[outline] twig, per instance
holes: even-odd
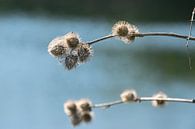
[[[188,41],[186,41],[186,45],[188,60],[190,71],[192,69],[191,60],[191,58],[189,50],[189,38],[191,37],[192,33],[192,26],[194,18],[195,11],[195,7],[192,12],[190,23],[189,30],[189,34],[186,40]]]
[[[147,33],[141,33],[135,34],[132,36],[138,37],[153,36],[166,36],[178,38],[184,39],[188,38],[188,36],[175,33],[169,32],[171,33],[163,32],[149,32]],[[189,40],[195,40],[195,37],[189,37]]]
[[[108,108],[112,106],[124,103],[122,100],[116,100],[116,101],[104,103],[98,104],[93,105],[92,108]]]
[[[190,46],[189,45],[189,41],[192,34],[192,26],[194,18],[195,11],[195,7],[192,12],[190,23],[189,30],[189,34],[187,38],[186,47]]]
[[[169,102],[175,102],[188,103],[195,103],[195,100],[193,99],[189,99],[175,98],[161,98],[147,97],[140,97],[142,98],[138,99],[139,102],[144,101],[150,101],[161,100]]]
[[[112,34],[105,36],[91,41],[87,42],[90,46],[91,45],[97,42],[98,42],[111,38],[115,37],[115,35],[110,35]]]
[[[186,103],[195,103],[195,99],[190,99],[174,98],[163,98],[147,97],[139,97],[141,98],[137,98],[134,102],[140,102],[138,103],[145,101],[160,101],[162,100],[167,102],[171,102]],[[117,105],[125,103],[126,102],[124,102],[121,100],[116,100],[116,101],[104,103],[98,104],[93,105],[92,108],[103,108],[105,109],[115,105]]]
[[[187,39],[189,40],[195,40],[195,37],[191,37],[190,35],[190,37],[186,35],[183,35],[175,33],[169,32],[171,33],[165,32],[149,32],[147,33],[142,33],[132,34],[132,36],[139,37],[154,36],[166,36],[178,38],[185,39],[189,38]],[[87,42],[90,46],[91,45],[104,40],[112,38],[118,36],[116,35],[109,34],[109,35],[96,39],[91,41]]]

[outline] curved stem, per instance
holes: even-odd
[[[139,37],[154,36],[165,36],[178,38],[191,40],[195,40],[195,37],[191,37],[190,35],[190,37],[186,35],[183,35],[171,32],[149,32],[145,33],[141,33],[133,34],[130,36],[135,37]],[[116,35],[108,34],[110,35],[104,36],[103,37],[87,42],[89,45],[92,45],[98,42],[108,39],[118,36]]]
[[[98,104],[93,105],[92,108],[108,108],[114,105],[122,104],[124,102],[121,100],[116,100],[116,101],[104,103]]]
[[[103,37],[97,39],[87,42],[90,46],[91,45],[97,42],[98,42],[111,38],[115,37],[115,35],[110,34],[108,35],[107,35]]]
[[[165,36],[174,37],[178,38],[185,39],[189,38],[189,40],[195,40],[195,37],[190,37],[186,35],[183,35],[175,33],[169,32],[170,33],[164,32],[149,32],[147,33],[140,33],[132,35],[133,36],[138,37],[153,36]]]
[[[174,98],[163,98],[147,97],[142,97],[138,98],[134,101],[131,102],[136,102],[151,101],[155,101],[162,100],[167,102],[171,102],[186,103],[195,103],[195,99],[190,99]],[[104,108],[104,109],[108,108],[112,106],[122,104],[127,102],[123,102],[122,100],[116,100],[116,101],[104,103],[98,104],[93,105],[92,108]]]
[[[195,7],[192,12],[191,18],[190,22],[189,31],[188,37],[186,41],[186,47],[188,59],[189,66],[190,70],[192,69],[191,56],[190,57],[189,44],[189,38],[191,37],[192,33],[192,26],[194,18],[195,11]]]
[[[142,97],[138,99],[139,102],[144,101],[150,101],[161,100],[169,102],[175,102],[188,103],[195,103],[195,100],[193,99],[189,99],[175,98],[161,98],[147,97]]]

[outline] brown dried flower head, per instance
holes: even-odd
[[[74,101],[70,101],[70,100],[64,103],[64,111],[68,116],[72,116],[72,115],[76,114],[77,110],[77,109],[76,105]]]
[[[80,63],[84,63],[84,62],[88,61],[88,60],[92,55],[93,52],[91,46],[88,44],[84,43],[81,43],[77,46],[76,50],[78,55],[79,61]]]
[[[122,101],[125,102],[135,102],[136,101],[138,97],[137,98],[137,94],[135,90],[124,90],[126,91],[122,92],[120,96]]]
[[[66,41],[64,40],[65,36],[60,36],[62,37],[58,37],[54,39],[50,42],[48,46],[48,50],[49,54],[53,56],[54,57],[58,57],[62,56],[62,55],[67,53],[68,49],[68,47]]]
[[[166,99],[167,97],[167,95],[166,94],[162,92],[158,92],[157,94],[153,95],[153,99],[154,98],[158,99],[153,101],[152,100],[152,104],[155,108],[156,107],[162,106],[166,104],[166,101],[162,99]]]
[[[136,26],[132,25],[125,21],[120,21],[116,23],[115,23],[112,28],[112,35],[116,35],[119,39],[126,43],[132,43],[130,42],[134,41],[135,37],[134,34],[139,33],[139,32]]]
[[[93,52],[91,47],[89,44],[85,43],[81,43],[79,36],[79,35],[73,32],[70,32],[65,35],[60,37],[58,37],[51,41],[48,46],[48,50],[49,54],[58,59],[59,62],[64,65],[64,67],[68,70],[70,70],[76,67],[78,64],[86,62],[91,57]]]
[[[73,126],[77,126],[78,125],[82,122],[86,122],[87,123],[91,121],[92,119],[91,105],[92,105],[90,100],[86,99],[82,99],[78,101],[68,101],[64,103],[64,112],[66,113],[70,120]]]
[[[71,122],[73,126],[78,126],[82,121],[81,115],[77,114],[75,114],[71,116],[70,119]]]
[[[113,35],[117,35],[123,37],[127,36],[129,32],[129,30],[130,24],[128,22],[124,21],[119,21],[113,25],[112,29],[112,33]]]
[[[92,114],[89,112],[83,112],[82,115],[81,119],[82,117],[82,121],[86,122],[87,123],[91,122],[92,118]]]
[[[70,70],[76,67],[78,62],[78,56],[74,55],[70,55],[66,56],[65,60],[64,65],[66,69]]]
[[[90,100],[86,99],[82,99],[78,101],[77,102],[76,104],[78,108],[82,111],[86,112],[90,112],[92,109],[91,108],[92,104]]]
[[[69,48],[76,48],[77,46],[80,42],[80,40],[79,35],[73,32],[70,32],[65,35],[67,44],[68,44]]]

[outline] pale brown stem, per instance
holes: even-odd
[[[183,35],[175,33],[169,32],[170,33],[166,32],[149,32],[145,33],[142,33],[132,34],[132,37],[139,37],[154,36],[165,36],[178,38],[191,40],[195,40],[195,37],[191,37],[190,35],[190,37],[186,35]],[[117,35],[115,35],[109,34],[109,35],[96,39],[88,42],[86,42],[90,45],[94,44],[101,41],[115,37],[117,37]]]
[[[195,11],[195,7],[192,12],[191,18],[190,21],[189,32],[188,37],[186,41],[186,45],[187,51],[188,60],[190,71],[192,69],[191,60],[191,58],[189,50],[189,38],[191,37],[192,33],[192,26],[194,18]]]
[[[141,97],[139,98],[138,98],[134,101],[132,102],[136,102],[151,101],[155,101],[162,100],[167,102],[171,102],[186,103],[195,103],[195,99],[190,99],[174,98],[163,98],[147,97]],[[97,104],[93,105],[92,108],[104,108],[104,109],[108,108],[112,106],[122,104],[127,102],[123,102],[122,100],[117,100],[115,101],[105,103]]]
[[[108,39],[115,37],[115,35],[110,35],[112,34],[105,36],[91,41],[87,42],[90,46],[91,45],[98,42]]]
[[[139,37],[154,36],[166,36],[178,38],[185,39],[189,38],[189,40],[195,40],[195,37],[190,37],[186,35],[183,35],[175,33],[169,32],[171,33],[163,32],[150,32],[146,33],[139,33],[132,36]]]

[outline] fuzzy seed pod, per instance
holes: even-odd
[[[70,70],[76,67],[78,63],[78,56],[74,55],[69,55],[65,57],[64,65],[66,69],[67,68],[69,70]]]
[[[127,90],[123,92],[122,92],[120,96],[122,101],[125,102],[133,102],[137,100],[137,94],[135,90]]]
[[[83,112],[81,118],[83,119],[81,120],[87,123],[91,122],[92,118],[92,114],[89,112]]]
[[[124,25],[125,26],[119,26],[117,30],[116,31],[116,32],[118,35],[123,37],[128,35],[128,27]]]
[[[70,32],[65,35],[67,43],[70,49],[71,48],[76,48],[80,41],[79,35],[73,32]]]
[[[161,99],[166,99],[167,97],[167,95],[165,93],[161,92],[158,93],[154,95],[153,94],[153,98],[156,98],[157,100],[152,101],[152,105],[155,107],[157,107],[162,106],[166,104],[166,101]]]
[[[129,32],[130,24],[128,22],[124,21],[119,21],[113,25],[112,29],[112,33],[113,35],[117,35],[123,37],[127,36]]]
[[[139,32],[136,26],[132,25],[125,21],[120,21],[116,23],[115,23],[113,27],[112,28],[112,34],[115,35],[121,40],[126,43],[131,43],[133,40],[134,42],[135,36],[132,35],[138,33],[139,33]]]
[[[82,121],[81,115],[77,114],[74,114],[74,115],[70,117],[70,120],[73,126],[78,126]]]
[[[64,36],[60,36],[62,37],[58,37],[54,39],[50,42],[48,46],[48,50],[49,54],[53,56],[54,57],[59,57],[63,55],[64,53],[65,55],[68,49],[68,47],[66,41],[64,40]]]
[[[64,103],[64,111],[68,116],[72,116],[72,115],[76,114],[77,110],[77,108],[75,102],[71,101],[68,101]]]
[[[91,55],[92,57],[92,51],[93,53],[91,46],[89,44],[81,43],[77,46],[76,50],[79,58],[79,62],[82,63],[86,62],[90,57]]]
[[[80,112],[90,112],[92,110],[91,107],[92,104],[90,100],[86,99],[82,99],[80,100],[76,103],[77,107],[82,111]]]

